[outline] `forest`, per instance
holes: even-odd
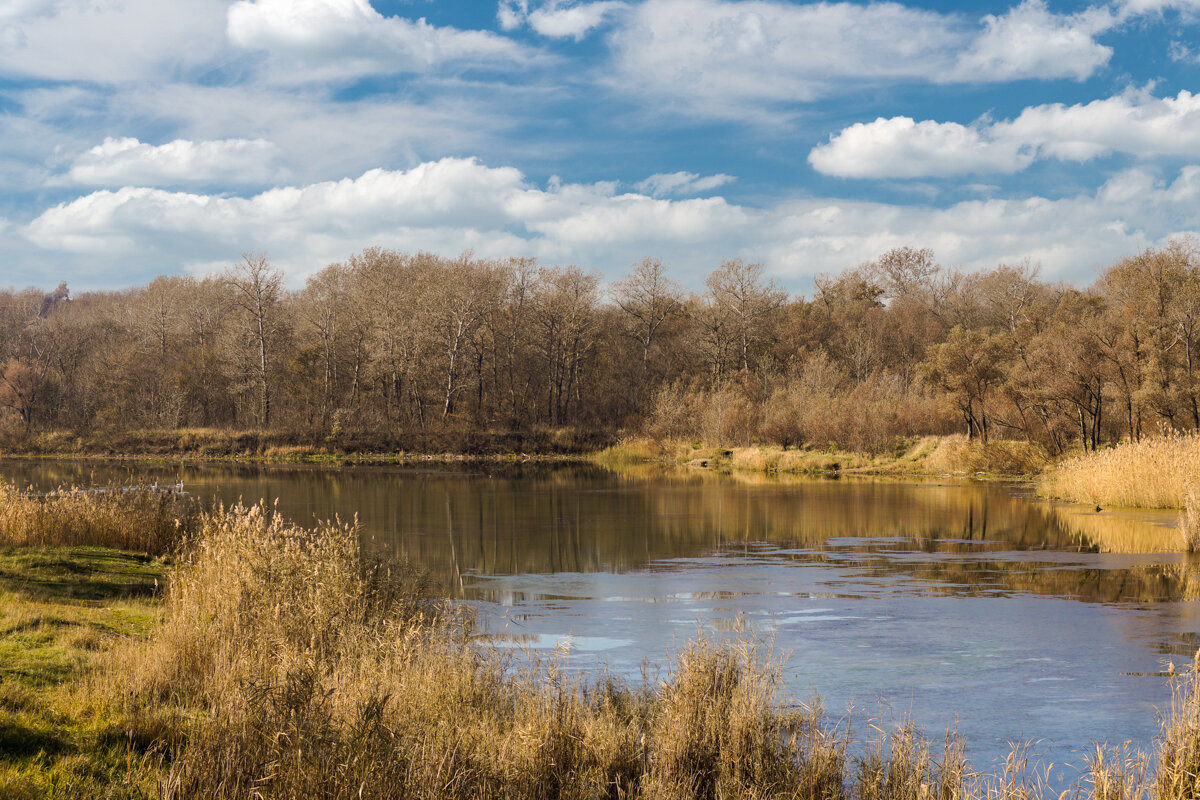
[[[977,273],[942,267],[929,249],[899,248],[836,275],[819,276],[811,298],[789,295],[756,263],[725,260],[708,275],[702,292],[685,291],[662,261],[648,257],[611,285],[578,266],[547,266],[528,258],[491,259],[368,248],[311,276],[303,288],[292,292],[264,254],[247,254],[220,275],[161,277],[136,288],[72,294],[65,283],[52,292],[32,289],[0,291],[0,429],[11,444],[50,430],[74,432],[205,429],[277,431],[295,441],[348,447],[467,452],[541,432],[574,442],[603,443],[626,433],[731,445],[757,443],[879,452],[910,436],[961,432],[985,442],[990,437],[1033,441],[1056,454],[1166,430],[1200,430],[1200,243],[1184,238],[1115,262],[1086,287],[1045,280],[1028,260]]]

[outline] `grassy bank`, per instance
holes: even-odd
[[[556,459],[579,457],[610,444],[610,435],[571,428],[546,428],[523,432],[497,431],[441,431],[397,437],[276,431],[198,428],[190,429],[70,432],[66,431],[41,432],[25,436],[12,435],[0,442],[3,455],[84,458],[190,459],[212,461],[248,461],[278,463],[391,464],[433,460]]]
[[[1049,463],[1049,456],[1039,447],[1025,442],[994,440],[986,445],[958,434],[898,441],[891,451],[871,454],[840,451],[835,449],[783,448],[776,446],[713,447],[694,442],[630,437],[597,453],[593,458],[600,463],[619,468],[643,463],[663,463],[678,466],[784,474],[825,476],[843,474],[900,475],[955,475],[1021,477],[1035,475]]]
[[[98,701],[88,688],[106,657],[132,640],[147,637],[161,622],[161,608],[154,596],[165,574],[162,562],[139,553],[85,547],[17,548],[0,546],[0,798],[81,798],[129,796],[122,786],[150,795],[152,785],[131,760],[124,722],[107,704]]]
[[[199,522],[199,509],[184,497],[151,491],[79,492],[63,490],[30,497],[0,483],[0,796],[16,798],[80,798],[148,795],[154,784],[133,759],[125,720],[94,686],[111,681],[109,663],[113,653],[149,636],[162,624],[159,594],[167,571],[161,556],[174,552]]]
[[[524,666],[478,643],[462,610],[432,597],[418,572],[365,557],[354,528],[339,524],[297,529],[261,506],[183,517],[167,563],[136,553],[57,544],[0,547],[4,688],[0,692],[0,795],[14,797],[333,798],[821,798],[825,800],[944,800],[1052,797],[1016,756],[1004,775],[974,773],[955,735],[930,740],[907,724],[891,729],[831,724],[818,707],[794,704],[780,693],[780,665],[770,652],[750,642],[692,641],[658,681],[630,685],[614,677],[581,682],[556,658]],[[1180,677],[1177,698],[1151,760],[1098,750],[1078,797],[1105,800],[1193,798],[1200,765],[1200,702],[1195,675]],[[25,513],[51,514],[61,497]]]

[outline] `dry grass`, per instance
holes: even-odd
[[[1190,553],[1200,550],[1200,492],[1194,489],[1189,490],[1184,500],[1184,510],[1180,517],[1179,527],[1185,550]]]
[[[966,761],[964,742],[952,732],[946,735],[941,759],[935,759],[929,741],[910,721],[901,725],[888,736],[878,725],[864,755],[856,759],[855,782],[855,796],[860,800],[959,800],[964,794],[970,772]]]
[[[165,797],[314,797],[531,798],[792,796],[804,786],[808,796],[838,798],[843,750],[821,727],[820,713],[785,711],[777,698],[778,667],[753,647],[724,647],[697,641],[684,652],[672,677],[656,688],[634,689],[612,678],[584,686],[569,678],[556,660],[516,670],[505,658],[469,643],[467,622],[427,599],[414,573],[364,561],[353,526],[333,524],[314,531],[293,528],[260,506],[207,515],[189,554],[178,562],[169,579],[165,625],[149,643],[126,651],[102,680],[120,679],[112,698],[130,722],[130,740],[158,740],[171,756],[164,766]]]
[[[188,554],[177,562],[168,582],[165,624],[149,642],[128,648],[97,676],[94,691],[109,698],[126,722],[120,735],[136,746],[138,762],[157,772],[163,798],[299,797],[454,798],[814,798],[821,800],[1039,800],[1053,797],[1043,777],[1029,770],[1023,750],[1015,750],[1002,775],[973,774],[955,735],[937,749],[911,725],[903,725],[858,747],[847,730],[829,726],[819,707],[787,708],[779,695],[779,662],[756,645],[696,640],[686,647],[665,680],[637,688],[612,677],[581,683],[556,658],[523,667],[469,641],[469,622],[428,597],[414,572],[364,560],[354,527],[335,523],[312,531],[294,528],[261,506],[206,515]],[[1200,766],[1200,718],[1195,675],[1185,679],[1164,732],[1155,771],[1144,756],[1096,751],[1088,781],[1097,800],[1136,800],[1154,785],[1161,800],[1192,798],[1183,784]]]
[[[1039,485],[1042,494],[1076,502],[1106,506],[1153,508],[1183,508],[1188,494],[1200,484],[1200,436],[1186,435],[1147,439],[1137,443],[1126,443],[1112,449],[1086,454],[1064,461],[1044,476]]]
[[[171,552],[198,521],[199,508],[193,500],[185,496],[145,489],[114,490],[105,492],[61,489],[39,496],[19,492],[9,484],[0,481],[0,545],[26,547],[93,546],[136,551],[159,555]]]
[[[962,434],[943,437],[937,445],[925,458],[925,466],[929,471],[947,474],[1026,476],[1038,473],[1050,462],[1049,456],[1039,444],[1024,441],[991,439],[986,445],[977,440],[971,441]]]
[[[1191,670],[1175,682],[1170,713],[1163,722],[1156,753],[1156,765],[1152,776],[1154,796],[1162,800],[1193,800],[1200,796],[1200,651],[1198,651]]]
[[[723,448],[676,438],[655,439],[643,437],[630,437],[593,455],[592,459],[613,469],[626,469],[649,463],[677,464],[781,475],[831,475],[841,473],[884,474],[946,474],[1022,476],[1033,475],[1045,468],[1050,459],[1044,448],[1035,443],[1010,440],[994,440],[985,445],[957,434],[893,440],[893,450],[872,453],[805,447],[786,448],[776,445],[754,445]]]
[[[882,460],[856,454],[798,449],[784,450],[778,447],[759,446],[733,449],[729,464],[735,469],[785,474],[830,474],[845,470],[862,470],[882,464]]]

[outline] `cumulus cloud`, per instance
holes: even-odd
[[[984,19],[985,30],[957,60],[956,70],[943,80],[966,81],[979,80],[1002,81],[1031,78],[1065,77],[1083,81],[1107,63],[1112,54],[1112,48],[1099,44],[1094,37],[1112,28],[1117,22],[1115,15],[1106,8],[1090,8],[1078,14],[1058,15],[1051,13],[1043,0],[1024,0],[1021,4],[1001,16],[987,15]]]
[[[968,126],[953,122],[915,121],[908,117],[880,118],[870,123],[857,123],[837,133],[810,152],[809,161],[820,172],[836,176],[864,178],[942,176],[972,173],[1013,173],[1027,168],[1035,159],[1054,159],[1082,162],[1120,152],[1143,158],[1166,156],[1191,156],[1200,151],[1200,97],[1184,90],[1174,97],[1157,98],[1145,93],[1132,92],[1083,104],[1046,104],[1027,108],[1015,119],[996,122],[984,121]]]
[[[131,185],[153,186],[187,184],[228,184],[262,183],[278,178],[278,147],[265,140],[232,139],[195,142],[181,138],[160,146],[143,143],[135,138],[109,138],[74,159],[67,177],[73,182],[88,185]]]
[[[655,174],[633,185],[638,192],[657,197],[669,195],[686,195],[707,192],[734,181],[736,177],[722,173],[703,177],[696,173],[681,171],[680,172]]]
[[[1117,174],[1095,192],[1053,200],[1042,197],[972,200],[945,207],[892,205],[879,203],[809,200],[779,207],[763,240],[770,243],[764,258],[778,273],[812,273],[814,266],[847,265],[874,257],[892,247],[908,244],[933,248],[943,263],[958,264],[970,269],[1017,261],[1027,256],[1043,265],[1045,275],[1089,282],[1097,271],[1121,257],[1164,242],[1169,236],[1200,230],[1200,214],[1193,205],[1200,196],[1200,165],[1184,167],[1172,182],[1163,182],[1139,168]]]
[[[877,118],[871,123],[857,123],[832,136],[829,142],[818,146],[810,152],[808,160],[817,171],[841,177],[869,178],[874,177],[906,178],[944,176],[977,172],[1010,173],[1024,168],[1032,162],[1034,153],[1011,142],[997,142],[981,129],[951,122],[915,121],[909,117]]]
[[[525,64],[532,58],[521,46],[507,38],[489,32],[434,26],[424,20],[382,16],[367,0],[239,0],[229,7],[227,29],[229,40],[241,48],[265,52],[286,63],[288,78],[333,79],[372,74],[423,72],[445,63],[495,66]]]
[[[497,19],[504,30],[513,30],[526,23],[540,35],[552,38],[572,38],[579,41],[591,31],[601,25],[613,14],[628,7],[628,3],[617,0],[598,0],[594,2],[577,3],[561,0],[551,0],[547,4],[530,9],[528,0],[501,0],[497,13]]]
[[[742,119],[772,106],[817,100],[856,85],[870,85],[910,80],[940,83],[1009,81],[1020,77],[1084,79],[1106,63],[1112,51],[1092,38],[1116,23],[1111,13],[1097,9],[1071,15],[1053,15],[1040,0],[1026,0],[1005,14],[977,19],[908,7],[894,2],[869,3],[827,2],[797,5],[769,0],[648,0],[623,14],[611,38],[617,70],[614,86],[674,102],[676,109],[700,115]]]
[[[87,87],[51,87],[26,90],[16,95],[28,119],[48,121],[42,128],[23,126],[6,135],[15,117],[0,114],[0,158],[11,145],[26,144],[34,164],[53,163],[65,172],[75,155],[91,148],[110,130],[140,132],[150,119],[153,129],[172,131],[172,137],[196,142],[227,139],[266,140],[277,146],[277,161],[272,165],[286,170],[287,180],[305,183],[359,174],[375,166],[415,165],[435,154],[469,152],[488,159],[514,160],[546,157],[549,149],[544,141],[512,136],[515,120],[508,114],[518,102],[526,112],[537,112],[541,98],[516,92],[487,91],[481,98],[446,91],[426,98],[404,98],[389,94],[332,102],[321,87],[281,88],[261,85],[207,86],[174,83],[131,87],[114,94],[103,89]],[[84,116],[89,124],[65,137],[58,122]],[[58,156],[51,151],[61,144]]]
[[[718,198],[669,201],[638,194],[617,194],[614,183],[530,185],[516,169],[487,167],[475,160],[447,158],[402,171],[372,170],[355,179],[275,189],[249,197],[211,195],[138,187],[99,191],[49,209],[26,226],[25,233],[33,243],[48,249],[128,260],[134,252],[150,261],[187,250],[186,262],[206,263],[245,249],[266,249],[295,274],[301,274],[368,244],[457,252],[468,247],[489,255],[531,254],[551,258],[570,258],[602,243],[628,259],[652,242],[675,242],[703,246],[743,223],[746,213]]]
[[[1186,166],[1169,182],[1137,168],[1117,174],[1096,191],[1066,198],[980,199],[943,207],[813,198],[755,208],[731,203],[720,197],[672,199],[618,191],[615,183],[533,185],[516,168],[487,166],[474,159],[442,159],[402,171],[372,170],[357,178],[276,189],[245,197],[139,188],[99,191],[49,209],[14,233],[44,251],[57,251],[56,264],[120,264],[127,269],[161,270],[165,264],[202,265],[225,262],[246,249],[266,250],[296,283],[306,274],[369,244],[456,253],[468,248],[487,256],[532,255],[551,261],[602,268],[614,277],[651,252],[693,272],[683,276],[696,286],[721,257],[764,260],[772,274],[799,281],[818,272],[839,270],[899,245],[932,246],[942,262],[974,268],[1029,256],[1042,262],[1049,275],[1088,280],[1092,270],[1179,232],[1200,230],[1200,165]]]

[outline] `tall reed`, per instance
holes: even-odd
[[[143,488],[135,488],[98,491],[61,488],[43,495],[23,493],[10,484],[0,480],[0,546],[95,546],[137,551],[160,555],[170,552],[194,529],[199,519],[199,504],[189,496]]]
[[[823,728],[819,711],[785,710],[777,694],[778,665],[754,647],[695,642],[686,649],[671,677],[657,686],[635,688],[613,677],[581,684],[555,659],[518,668],[499,653],[471,643],[469,622],[428,597],[415,571],[374,563],[362,554],[354,526],[334,523],[309,531],[290,526],[261,506],[216,511],[205,516],[196,537],[168,578],[165,624],[151,641],[128,649],[108,670],[112,698],[125,710],[130,740],[146,741],[144,730],[158,724],[146,710],[171,708],[181,733],[165,737],[170,754],[164,782],[166,797],[562,798],[807,796],[841,798],[844,744]]]
[[[1192,488],[1185,496],[1183,511],[1180,516],[1179,527],[1185,550],[1190,553],[1200,550],[1200,491]]]
[[[1089,453],[1066,460],[1050,471],[1040,481],[1039,490],[1042,494],[1071,501],[1108,506],[1152,508],[1183,508],[1188,493],[1200,485],[1200,436],[1181,435],[1150,438],[1140,442],[1123,444],[1115,448]]]

